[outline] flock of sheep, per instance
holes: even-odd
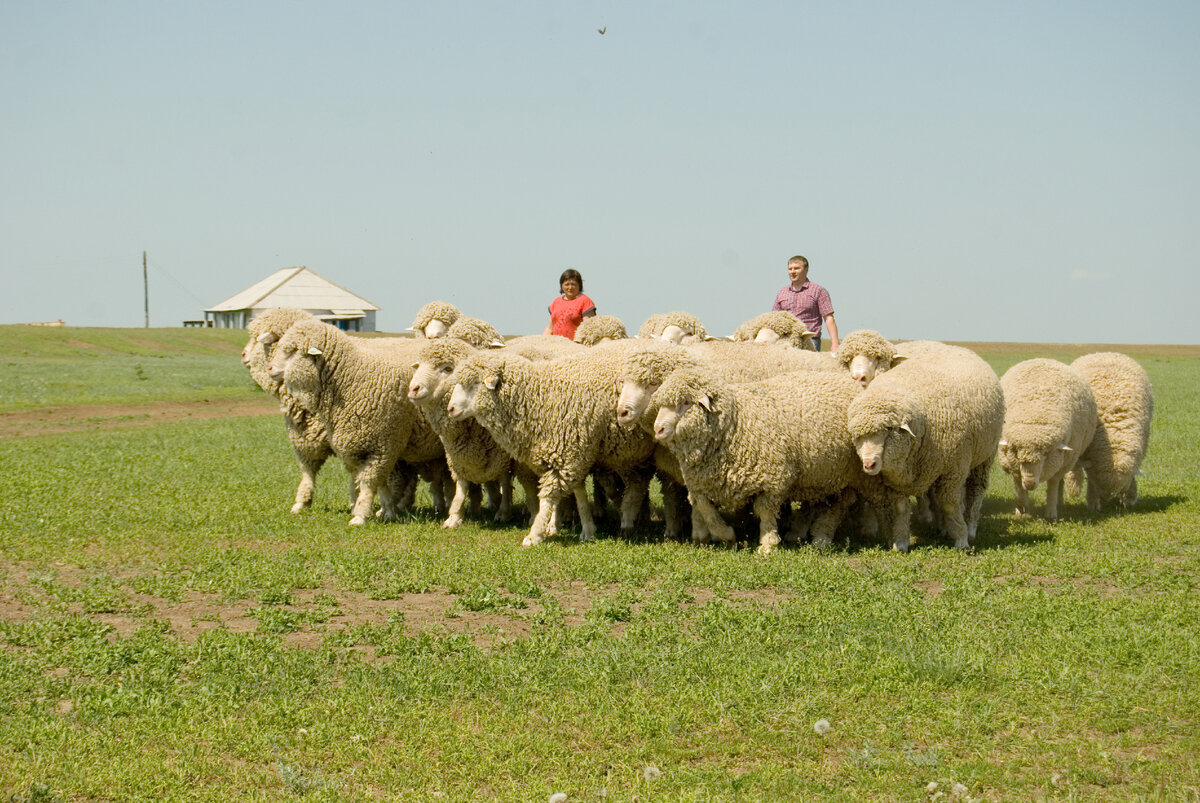
[[[391,522],[412,505],[419,480],[425,482],[447,529],[480,512],[484,493],[501,523],[513,517],[513,481],[521,483],[532,523],[523,543],[529,547],[558,532],[569,517],[578,516],[581,541],[596,535],[595,513],[617,506],[622,534],[649,516],[648,487],[658,478],[666,537],[733,543],[738,516],[752,514],[759,524],[758,551],[770,552],[784,540],[828,546],[841,526],[864,538],[883,536],[897,550],[909,549],[911,508],[962,549],[973,544],[993,460],[1014,478],[1018,513],[1029,512],[1029,492],[1046,482],[1045,518],[1056,521],[1063,486],[1076,495],[1087,484],[1087,504],[1094,510],[1115,496],[1127,507],[1137,499],[1136,475],[1147,450],[1152,401],[1149,377],[1133,359],[1113,352],[1085,355],[1069,365],[1050,359],[1026,360],[999,377],[975,352],[933,340],[892,343],[870,329],[849,334],[834,355],[814,352],[811,333],[789,312],[770,312],[745,322],[730,339],[711,338],[695,316],[680,312],[651,316],[632,338],[612,315],[584,319],[573,341],[546,334],[505,339],[494,327],[443,302],[430,302],[416,315],[413,338],[364,338],[350,336],[300,310],[277,307],[252,320],[243,359],[256,383],[278,398],[302,474],[291,511],[311,505],[317,472],[331,455],[343,461],[352,479],[350,524],[363,524],[372,516]]]

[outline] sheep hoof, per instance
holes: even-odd
[[[352,526],[359,526],[364,525],[366,520],[364,516],[360,515],[356,515],[350,520],[349,525]]]
[[[961,550],[966,550],[970,548],[970,539],[965,535],[955,541],[955,548]]]
[[[304,510],[306,506],[303,502],[296,502],[290,510],[290,514],[298,514]]]
[[[463,522],[463,517],[449,517],[442,524],[443,529],[457,529]]]
[[[522,547],[531,547],[540,544],[545,539],[541,536],[530,533],[524,539],[522,543]]]
[[[591,528],[584,528],[579,535],[579,540],[582,542],[594,541],[595,537],[595,527]]]
[[[832,550],[832,542],[830,537],[826,536],[814,536],[812,543],[813,547],[820,550]]]

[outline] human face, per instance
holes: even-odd
[[[579,282],[573,279],[569,279],[561,283],[561,290],[563,297],[568,300],[572,300],[581,294],[581,287]]]
[[[808,266],[802,262],[797,261],[795,262],[789,262],[787,268],[789,277],[792,284],[797,287],[801,285],[806,281],[808,272]]]

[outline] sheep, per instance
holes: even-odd
[[[316,413],[329,435],[332,448],[346,466],[358,487],[350,525],[362,525],[371,513],[374,496],[378,493],[382,503],[382,519],[391,521],[396,515],[394,491],[387,479],[400,458],[415,465],[426,464],[442,457],[441,442],[417,410],[405,397],[412,372],[411,364],[421,344],[418,340],[396,340],[381,350],[378,346],[366,347],[368,341],[352,338],[334,327],[314,321],[299,321],[293,324],[279,341],[268,370],[273,381],[282,381],[287,389],[304,407]],[[434,505],[444,510],[442,482],[433,483]]]
[[[449,468],[457,486],[443,528],[452,529],[461,525],[471,483],[498,485],[499,497],[494,520],[502,523],[510,518],[513,460],[478,422],[472,419],[451,420],[447,412],[447,401],[454,383],[454,369],[477,351],[460,339],[446,337],[430,342],[421,348],[407,392],[408,399],[417,405],[443,443]],[[524,471],[517,474],[525,488],[527,505],[532,506],[536,501],[536,480],[530,472]]]
[[[916,359],[905,360],[875,378],[850,405],[847,424],[866,474],[880,475],[893,492],[892,546],[906,552],[909,546],[909,496],[921,497],[929,491],[943,522],[943,528],[961,550],[969,547],[975,536],[989,472],[996,455],[1004,419],[1004,397],[997,374],[975,353],[960,347],[941,344]]]
[[[567,356],[575,356],[586,352],[587,347],[558,335],[535,334],[515,337],[505,340],[502,348],[507,353],[517,354],[532,360],[544,360]]]
[[[496,347],[504,344],[504,338],[493,325],[483,320],[462,315],[447,329],[445,336],[457,338],[463,340],[477,348]]]
[[[298,309],[281,307],[269,310],[254,318],[247,327],[249,339],[242,353],[242,360],[256,383],[279,400],[284,419],[287,436],[299,464],[302,476],[297,487],[291,512],[296,514],[311,506],[315,491],[316,476],[333,451],[326,431],[319,418],[305,408],[289,394],[280,382],[270,379],[268,368],[277,341],[292,324],[300,320],[317,320],[313,315]]]
[[[651,408],[655,408],[654,437],[676,457],[693,506],[715,540],[733,542],[734,530],[720,518],[716,505],[735,510],[750,502],[759,521],[759,553],[768,554],[780,543],[777,522],[781,505],[792,500],[819,504],[811,529],[815,544],[828,545],[845,511],[861,491],[881,500],[884,490],[880,481],[862,473],[846,424],[848,407],[862,389],[840,371],[797,371],[750,383],[726,383],[708,368],[680,368],[669,375],[651,398]]]
[[[1097,407],[1091,388],[1083,377],[1065,364],[1054,359],[1036,358],[1014,364],[1001,378],[1005,407],[999,454],[1000,465],[1013,479],[1018,515],[1030,510],[1029,494],[1042,480],[1047,483],[1045,517],[1049,522],[1057,521],[1064,477],[1072,470],[1088,445],[1092,442],[1097,426]]]
[[[1137,501],[1137,475],[1147,452],[1153,408],[1153,393],[1148,375],[1136,361],[1126,355],[1114,352],[1098,352],[1079,357],[1070,366],[1090,384],[1096,402],[1098,425],[1093,439],[1079,458],[1078,465],[1082,467],[1087,478],[1087,506],[1097,511],[1110,498],[1120,495],[1123,508],[1128,509]]]
[[[574,342],[587,346],[591,346],[601,342],[624,339],[628,337],[624,323],[617,316],[607,315],[597,315],[584,318],[577,328],[574,337]]]
[[[621,531],[631,531],[648,485],[653,441],[645,432],[618,428],[614,413],[619,387],[616,377],[616,364],[625,349],[623,342],[595,345],[585,355],[535,363],[500,351],[478,353],[459,365],[456,384],[449,399],[448,412],[451,419],[475,417],[507,452],[539,475],[539,510],[522,545],[535,546],[555,530],[551,517],[559,501],[573,492],[581,521],[580,540],[591,540],[596,532],[584,482],[594,463],[617,471],[627,489],[622,501]]]
[[[433,301],[424,305],[418,312],[409,330],[415,332],[418,337],[433,339],[445,336],[449,327],[455,323],[461,316],[459,309],[449,302],[439,301]]]
[[[708,339],[707,331],[696,316],[680,311],[651,315],[642,325],[637,333],[637,338],[655,338],[669,341],[678,344],[684,344],[704,341]]]
[[[787,311],[778,310],[764,313],[741,324],[734,333],[732,340],[742,342],[773,343],[779,342],[804,350],[813,351],[817,350],[813,341],[815,336],[798,317]]]

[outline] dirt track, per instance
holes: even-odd
[[[274,399],[263,396],[246,399],[225,399],[184,402],[151,402],[140,404],[64,405],[26,410],[0,412],[0,439],[25,437],[57,433],[122,429],[189,419],[204,419],[279,414],[278,404]]]

